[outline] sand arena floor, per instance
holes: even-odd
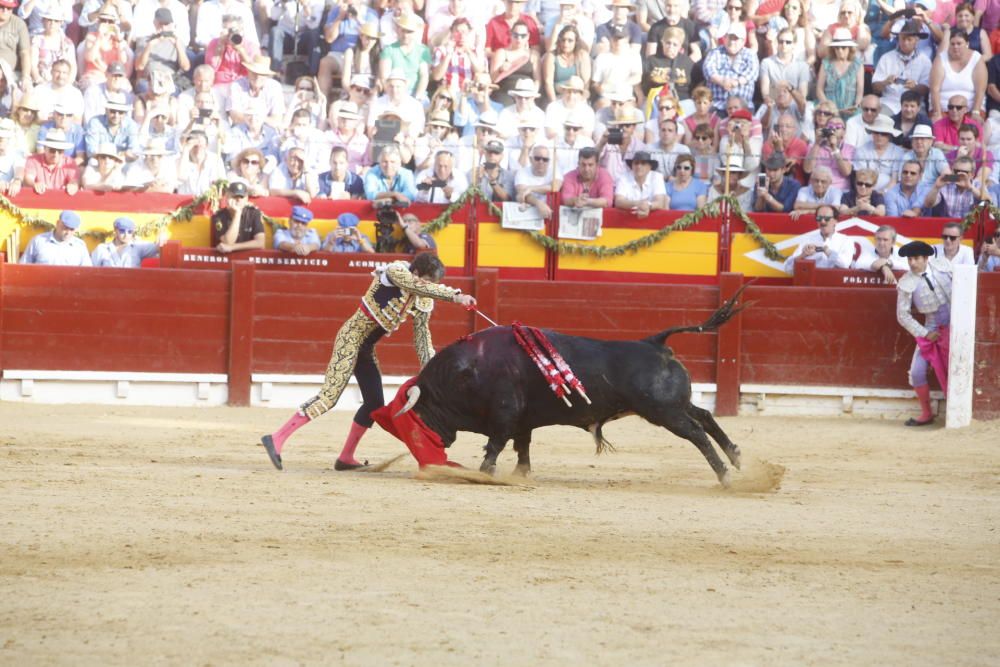
[[[695,447],[632,417],[605,429],[619,452],[595,458],[589,434],[559,427],[538,431],[533,448],[535,473],[524,486],[475,485],[452,479],[417,479],[411,458],[378,473],[335,473],[331,465],[351,415],[337,412],[302,429],[285,451],[286,472],[273,470],[255,439],[285,418],[284,411],[256,409],[165,409],[0,404],[0,665],[268,664],[449,665],[996,665],[1000,660],[1000,421],[958,431],[905,429],[896,423],[845,419],[728,418],[721,425],[743,449],[745,465],[735,491],[723,491]],[[373,432],[360,453],[376,462],[405,451],[385,433]],[[467,436],[452,449],[452,459],[477,467],[482,438]],[[505,472],[514,466],[510,448],[501,459]]]

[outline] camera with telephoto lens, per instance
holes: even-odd
[[[435,188],[443,188],[447,186],[447,181],[437,178],[435,178],[428,183],[423,181],[416,186],[418,190],[422,191],[426,191]]]
[[[228,34],[230,42],[234,45],[240,45],[243,41],[243,37],[236,28],[231,28]]]
[[[376,241],[375,248],[376,252],[383,253],[395,252],[397,245],[397,241],[394,235],[396,227],[400,222],[400,218],[392,201],[386,200],[382,200],[388,203],[383,203],[375,204],[376,218]]]
[[[607,145],[622,145],[624,140],[624,130],[620,127],[610,127],[607,132]]]
[[[819,133],[822,138],[828,139],[833,136],[834,132],[831,128],[824,127],[819,130]]]

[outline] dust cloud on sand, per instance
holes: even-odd
[[[1000,665],[1000,594],[1000,421],[959,430],[907,429],[896,423],[847,419],[722,418],[719,424],[741,448],[745,464],[725,490],[695,446],[633,417],[605,427],[617,451],[596,457],[588,433],[558,426],[535,431],[530,478],[510,478],[517,455],[508,447],[498,460],[499,479],[478,477],[484,438],[462,433],[448,455],[469,470],[420,472],[401,444],[375,428],[363,439],[358,455],[375,463],[368,472],[335,472],[332,466],[351,421],[351,412],[332,412],[300,429],[283,449],[284,471],[275,471],[257,442],[287,416],[284,411],[234,408],[158,409],[0,403],[0,665],[427,665],[438,667],[481,665]]]

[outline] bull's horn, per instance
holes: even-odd
[[[418,386],[414,385],[407,390],[407,401],[400,411],[395,414],[393,418],[397,418],[412,409],[420,398],[420,390]]]

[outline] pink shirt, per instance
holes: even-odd
[[[974,8],[977,12],[983,12],[980,27],[990,32],[1000,24],[1000,0],[976,0]]]
[[[598,167],[596,177],[592,183],[588,185],[582,184],[579,179],[579,173],[577,169],[571,170],[565,174],[560,194],[563,200],[582,196],[595,199],[606,199],[609,207],[613,204],[614,194],[614,186],[609,172],[602,167]]]
[[[959,125],[954,125],[947,115],[934,122],[932,130],[935,140],[942,143],[952,146],[958,146],[958,129],[961,124],[968,124],[976,126],[979,132],[979,136],[983,137],[983,130],[982,123],[968,114],[967,113]]]
[[[221,60],[215,70],[215,84],[228,84],[248,74],[237,51],[233,48],[227,48],[221,54]],[[216,52],[219,48],[219,39],[215,38],[207,45],[205,53],[205,62],[214,67],[214,59],[220,56]],[[253,43],[244,42],[244,48],[251,59],[257,54],[257,49]]]
[[[43,154],[34,154],[27,158],[24,169],[24,177],[32,176],[33,183],[43,183],[47,189],[54,190],[64,189],[68,183],[79,183],[79,169],[74,159],[60,152],[58,162],[52,168],[45,164]]]

